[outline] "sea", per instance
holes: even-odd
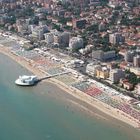
[[[6,56],[0,53],[0,140],[140,140],[140,132],[132,127],[120,122],[119,123],[112,119],[103,119],[97,115],[92,114],[88,112],[84,108],[76,104],[81,102],[70,95],[55,85],[48,82],[42,82],[35,86],[27,87],[23,87],[15,85],[14,81],[18,78],[19,75],[28,74],[32,74],[21,66]],[[98,115],[102,117],[102,114]],[[109,118],[103,115],[105,118]]]

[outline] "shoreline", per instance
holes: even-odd
[[[118,110],[109,106],[109,105],[103,103],[94,98],[89,96],[78,90],[73,88],[74,87],[69,87],[63,83],[53,78],[49,79],[47,79],[47,82],[49,82],[56,85],[57,86],[68,93],[69,94],[73,96],[73,97],[78,99],[86,103],[94,108],[95,108],[107,115],[120,121],[130,125],[136,128],[140,127],[139,126],[137,122],[129,116],[123,112],[119,111],[118,113]],[[4,49],[2,45],[0,45],[0,53],[1,53],[7,56],[12,59],[19,64],[31,72],[35,74],[39,77],[41,77],[45,75],[40,69],[34,68],[31,62],[29,61],[28,61],[22,57],[16,55],[11,52],[10,49],[6,48],[5,47]],[[79,104],[81,107],[82,108],[83,106]],[[86,107],[83,108],[86,110]],[[45,83],[46,80],[44,80]],[[88,108],[87,109],[88,111]]]

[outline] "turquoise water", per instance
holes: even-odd
[[[25,87],[27,88],[16,86],[13,81],[21,74],[25,74],[29,73],[29,72],[6,57],[0,54],[0,140],[103,140],[101,139],[108,140],[139,140],[140,138],[139,133],[135,133],[134,129],[130,128],[131,134],[124,130],[124,131],[110,124],[104,123],[100,121],[95,118],[91,118],[81,111],[77,111],[76,106],[68,104],[64,99],[63,95],[64,91],[53,85],[44,83],[38,85],[34,87]]]

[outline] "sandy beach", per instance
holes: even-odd
[[[136,128],[140,127],[139,126],[139,123],[135,119],[123,112],[117,109],[115,109],[104,103],[99,101],[98,100],[93,98],[86,94],[82,94],[84,93],[80,91],[75,88],[67,86],[67,85],[53,78],[49,79],[46,79],[48,80],[46,81],[56,85],[60,88],[64,90],[71,95],[76,98],[88,104],[93,107],[94,107],[104,113],[116,119],[126,123]],[[6,55],[11,58],[18,63],[33,73],[39,77],[43,77],[45,75],[41,70],[34,67],[33,62],[26,60],[23,58],[14,54],[10,51],[11,50],[5,47],[1,46],[0,47],[0,53],[4,53],[2,54]],[[89,112],[89,109],[81,105],[82,106],[80,107]],[[90,112],[91,114],[92,112],[92,111]],[[78,105],[80,105],[79,103]]]

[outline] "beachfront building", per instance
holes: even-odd
[[[101,50],[95,50],[97,51],[93,50],[92,53],[92,58],[95,59],[102,61],[105,61],[110,60],[116,57],[115,51],[110,51],[104,52]]]
[[[65,47],[67,47],[69,44],[70,36],[70,32],[66,32],[66,31],[62,33],[61,36],[61,45]]]
[[[64,32],[62,33],[56,30],[50,30],[50,32],[45,34],[44,33],[45,40],[47,43],[48,44],[53,44],[51,43],[57,44],[63,46],[68,46],[69,44],[70,33],[68,32]]]
[[[94,47],[94,45],[87,45],[86,47],[79,50],[80,53],[84,55],[92,52],[92,50]]]
[[[45,34],[44,33],[45,39],[45,40],[48,44],[52,44],[52,43],[56,44],[60,44],[61,42],[61,33],[55,29],[54,30],[50,30],[50,32]]]
[[[92,53],[92,58],[95,59],[102,61],[103,59],[104,52],[101,50],[96,50],[98,51],[93,50]]]
[[[59,44],[57,45],[61,44],[61,33],[58,31],[54,32],[53,31],[54,44]]]
[[[102,67],[101,69],[97,69],[96,72],[96,77],[98,78],[105,79],[109,78],[109,69],[106,67]]]
[[[110,72],[109,78],[112,83],[117,83],[121,80],[120,79],[125,77],[125,72],[123,70],[119,69],[111,69]]]
[[[77,51],[82,48],[84,47],[83,40],[82,38],[78,37],[72,37],[69,42],[69,50],[73,52]]]
[[[96,64],[92,63],[91,63],[87,65],[86,69],[86,73],[91,76],[96,76],[97,74],[97,72],[96,71],[100,69],[101,69],[101,65]]]
[[[125,70],[128,70],[133,73],[139,77],[140,77],[140,68],[138,67],[133,67],[133,66],[129,64],[129,66],[126,62],[126,65],[124,62],[120,64],[120,67]]]
[[[132,90],[134,87],[134,85],[129,82],[128,79],[122,79],[124,78],[120,79],[120,84],[124,89],[128,90]]]
[[[28,24],[27,24],[25,19],[17,19],[16,22],[16,26],[17,32],[21,33],[22,34],[23,34],[28,31]]]
[[[44,38],[44,32],[45,34],[48,30],[48,28],[45,24],[44,26],[37,26],[34,28],[33,28],[31,36],[34,38],[41,40],[45,39]]]
[[[45,33],[44,35],[46,43],[48,44],[52,44],[54,41],[53,34],[51,33]]]
[[[78,59],[76,60],[72,60],[64,65],[67,67],[68,68],[75,68],[82,67],[84,63],[84,61]]]

